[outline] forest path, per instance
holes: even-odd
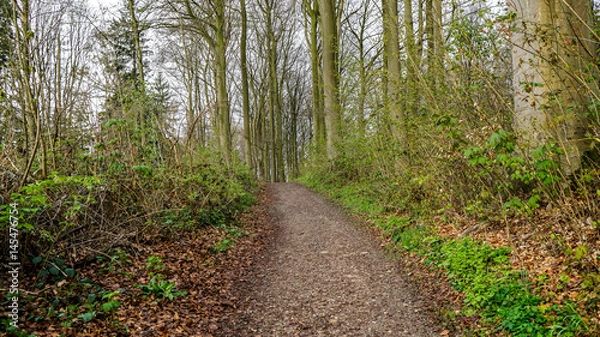
[[[373,238],[356,227],[340,209],[319,195],[296,183],[269,184],[268,191],[273,201],[270,210],[277,228],[276,236],[264,259],[255,269],[245,287],[245,294],[240,299],[242,304],[219,334],[225,336],[420,336],[428,337],[441,335],[416,294],[416,286],[409,283],[400,272],[396,262],[385,256]]]

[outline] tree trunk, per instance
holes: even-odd
[[[143,53],[140,40],[141,32],[139,27],[139,23],[137,18],[134,0],[127,0],[127,3],[131,22],[131,26],[133,37],[133,41],[135,48],[135,61],[138,78],[137,88],[141,93],[145,93],[145,79],[143,59]]]
[[[403,127],[405,118],[399,103],[401,91],[401,83],[402,81],[401,74],[398,23],[398,15],[397,0],[383,0],[382,6],[383,12],[383,21],[384,55],[386,71],[386,81],[387,97],[384,98],[385,114],[384,118],[391,117],[391,126],[392,132],[397,139],[404,140],[404,132]]]
[[[432,0],[431,17],[432,15],[431,22],[432,28],[431,32],[432,36],[431,40],[432,44],[431,49],[431,69],[433,77],[433,86],[432,90],[436,90],[439,83],[444,77],[443,71],[444,67],[444,59],[445,57],[442,20],[442,0]]]
[[[357,100],[357,126],[359,138],[364,138],[366,131],[366,104],[367,100],[370,71],[372,67],[373,57],[369,62],[367,58],[368,52],[376,46],[371,46],[370,49],[367,49],[365,42],[369,27],[368,26],[368,20],[370,9],[369,3],[365,2],[363,6],[363,10],[357,32],[351,31],[357,40],[356,42],[358,51],[359,90]]]
[[[326,127],[327,131],[327,154],[330,159],[337,157],[337,146],[339,142],[339,132],[341,117],[341,110],[339,102],[338,71],[337,61],[338,43],[336,24],[336,17],[333,5],[333,0],[319,0],[319,7],[321,10],[321,32],[323,44],[323,79],[325,104],[324,106]]]
[[[181,40],[181,47],[183,50],[183,57],[182,74],[184,78],[186,93],[186,113],[187,135],[186,144],[192,148],[198,145],[198,139],[196,130],[197,126],[196,118],[194,108],[195,103],[194,98],[195,91],[194,70],[195,65],[193,63],[190,49],[186,40],[186,35],[183,29],[183,25],[180,23],[179,29]]]
[[[427,66],[428,70],[428,74],[429,86],[433,92],[435,85],[437,81],[436,76],[437,74],[435,68],[435,46],[434,29],[433,0],[425,0],[425,36],[427,44],[426,59]]]
[[[357,114],[358,134],[361,139],[365,137],[366,124],[365,115],[365,111],[367,92],[367,75],[366,62],[364,52],[364,29],[361,29],[359,45],[359,80],[358,109]]]
[[[580,168],[582,152],[586,149],[587,143],[584,131],[584,116],[590,90],[595,91],[585,80],[590,74],[585,71],[591,60],[586,55],[594,54],[595,48],[591,45],[590,32],[591,9],[589,1],[577,0],[570,1],[556,0],[511,0],[510,5],[517,12],[516,31],[513,35],[514,101],[515,113],[514,126],[521,138],[520,147],[526,157],[534,149],[551,141],[556,141],[564,154],[560,157],[560,165],[564,174],[569,175]]]
[[[28,177],[36,157],[41,141],[41,117],[38,109],[37,98],[34,91],[32,73],[30,40],[32,39],[30,20],[30,4],[29,0],[24,0],[19,5],[16,0],[12,0],[12,22],[14,29],[15,52],[17,57],[16,64],[14,70],[18,83],[18,95],[22,110],[24,125],[24,130],[28,139],[34,138],[33,142],[28,142],[27,147],[27,153],[29,157],[27,161],[21,182],[19,187],[24,186]]]
[[[247,54],[247,49],[246,45],[247,41],[247,22],[246,5],[245,0],[240,0],[241,14],[241,26],[240,49],[240,61],[242,85],[242,105],[244,125],[244,146],[246,163],[252,170],[253,166],[251,140],[250,117],[249,86],[248,83]]]
[[[215,29],[215,55],[217,103],[217,118],[220,149],[223,155],[226,164],[230,165],[232,160],[231,153],[231,142],[230,123],[229,106],[227,86],[227,73],[225,29],[225,0],[217,0],[215,3],[215,15],[214,19]]]
[[[321,152],[321,147],[325,142],[326,135],[325,127],[324,114],[321,95],[322,91],[321,85],[322,81],[320,71],[320,63],[318,47],[318,31],[319,9],[317,0],[310,1],[305,0],[305,8],[310,18],[310,46],[311,60],[312,82],[312,97],[313,131],[313,140],[318,151]],[[312,8],[310,5],[312,2]]]
[[[412,5],[412,0],[403,0],[404,6],[404,16],[405,38],[405,45],[407,60],[407,78],[406,95],[405,99],[406,103],[406,111],[411,116],[415,116],[417,108],[416,102],[417,72],[417,63],[416,48],[414,34],[414,29]]]
[[[283,139],[282,116],[280,94],[280,89],[278,77],[278,54],[277,52],[278,42],[275,36],[273,17],[273,11],[275,7],[275,1],[266,1],[264,8],[267,32],[268,59],[269,69],[269,100],[271,115],[271,132],[272,150],[271,167],[272,171],[271,180],[276,182],[285,180],[284,173],[285,166],[283,160]]]

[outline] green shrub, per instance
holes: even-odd
[[[138,285],[144,295],[153,295],[159,298],[164,298],[169,300],[173,300],[177,297],[182,296],[187,294],[187,292],[181,290],[177,290],[175,286],[175,282],[171,282],[163,280],[160,274],[151,278],[148,284]]]

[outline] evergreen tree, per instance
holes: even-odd
[[[101,55],[101,61],[106,81],[104,113],[101,117],[103,123],[113,120],[125,120],[130,138],[133,142],[134,147],[129,151],[135,160],[156,159],[156,155],[158,132],[156,132],[157,125],[155,115],[156,109],[153,99],[150,94],[146,92],[143,75],[148,76],[147,63],[139,61],[138,44],[142,51],[142,55],[147,55],[149,51],[145,45],[146,41],[144,34],[148,25],[142,21],[138,21],[137,26],[138,42],[134,33],[129,9],[124,8],[117,19],[113,19],[106,31],[102,32],[99,36],[99,42],[103,48]]]
[[[9,59],[10,46],[11,34],[11,5],[9,0],[0,0],[0,70],[4,68]]]

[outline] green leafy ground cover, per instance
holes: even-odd
[[[255,203],[260,188],[248,168],[242,164],[224,165],[217,154],[207,153],[190,162],[190,166],[174,167],[147,164],[131,165],[118,165],[100,174],[83,173],[69,175],[57,172],[42,180],[33,181],[5,198],[17,206],[18,251],[21,263],[18,330],[11,326],[11,321],[5,316],[0,319],[0,331],[11,331],[15,336],[47,335],[76,335],[76,331],[86,331],[88,336],[105,331],[117,334],[128,334],[140,327],[128,322],[142,302],[161,306],[166,302],[187,303],[199,299],[189,293],[190,289],[196,293],[203,285],[194,282],[221,277],[214,271],[224,267],[230,262],[219,262],[217,256],[226,255],[247,232],[239,226],[238,216]],[[12,206],[5,204],[0,206],[0,230],[8,234]],[[174,271],[179,262],[177,254],[184,255],[193,250],[198,252],[185,261],[205,266]],[[12,293],[0,300],[4,308],[12,301]],[[0,278],[0,288],[8,288],[8,278]],[[196,246],[182,250],[187,245],[179,239],[194,242]],[[199,270],[205,270],[203,275],[192,275]],[[53,329],[43,331],[42,325]],[[196,318],[204,319],[205,312]],[[151,250],[161,254],[149,254]]]
[[[484,328],[473,328],[469,331],[462,331],[467,335],[479,335],[540,336],[591,336],[597,330],[589,324],[588,319],[581,315],[572,302],[566,301],[561,304],[555,304],[548,298],[543,297],[539,289],[544,286],[545,279],[531,280],[526,270],[513,269],[509,260],[511,252],[509,247],[493,248],[484,242],[467,237],[450,237],[441,235],[437,229],[436,223],[432,221],[434,215],[423,209],[401,215],[393,212],[386,212],[385,202],[374,188],[372,183],[340,181],[327,172],[313,173],[303,175],[300,181],[311,188],[333,199],[351,212],[366,218],[371,225],[381,230],[386,238],[392,241],[395,247],[422,257],[423,263],[442,270],[451,282],[452,287],[464,295],[464,302],[459,314],[474,318]],[[407,210],[416,205],[404,205]]]

